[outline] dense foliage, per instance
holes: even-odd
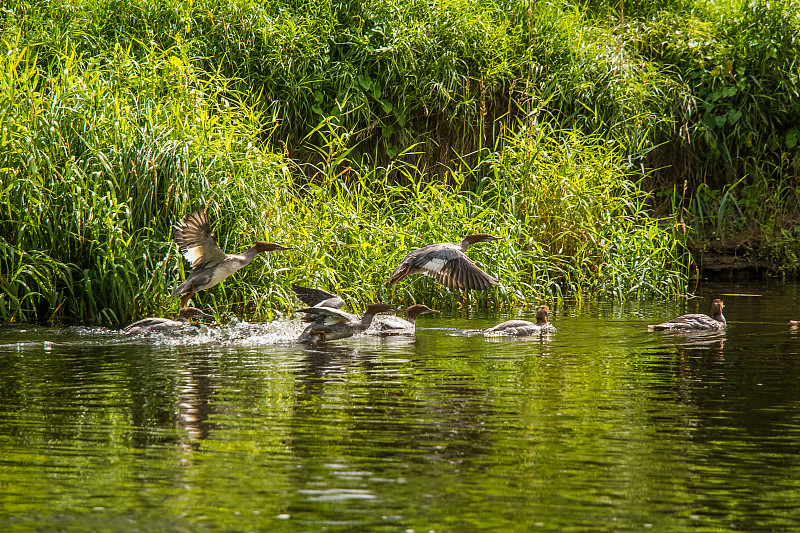
[[[258,237],[292,245],[298,250],[262,257],[231,280],[199,297],[219,310],[261,315],[293,307],[289,284],[297,281],[337,291],[357,302],[377,300],[523,305],[553,298],[674,296],[684,291],[691,260],[684,247],[748,231],[768,240],[763,250],[790,271],[797,269],[798,169],[798,13],[789,5],[681,1],[573,4],[517,1],[304,2],[88,0],[74,3],[15,1],[0,11],[0,248],[0,319],[45,321],[56,316],[114,323],[173,305],[164,299],[187,267],[171,240],[171,225],[194,208],[209,207],[222,248],[238,252]],[[507,239],[469,252],[502,282],[495,294],[454,295],[426,280],[403,282],[392,294],[384,279],[408,248],[443,240],[457,241],[469,230],[491,231]],[[643,182],[658,188],[655,197],[642,192]]]

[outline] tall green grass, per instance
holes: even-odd
[[[683,245],[699,248],[723,235],[735,239],[756,227],[764,256],[797,271],[798,197],[798,13],[791,4],[673,0],[654,2],[533,2],[511,0],[252,2],[248,0],[176,2],[97,0],[61,4],[16,0],[0,12],[0,318],[7,320],[75,319],[114,323],[173,307],[163,299],[188,268],[171,241],[171,225],[193,209],[208,206],[224,249],[239,252],[257,238],[298,246],[296,251],[259,257],[249,268],[197,299],[224,311],[264,316],[293,307],[288,284],[295,281],[337,290],[355,302],[372,299],[500,306],[557,298],[673,296],[683,292],[691,261]],[[507,237],[498,244],[477,246],[470,253],[502,282],[497,292],[458,297],[425,279],[407,280],[391,291],[384,278],[407,249],[435,241],[458,241],[467,231],[480,229]],[[648,197],[642,185],[660,190]]]
[[[186,265],[171,241],[171,225],[193,209],[208,206],[222,248],[237,252],[259,238],[295,245],[296,251],[265,256],[224,284],[196,298],[220,311],[261,317],[293,308],[289,285],[298,282],[335,290],[355,303],[379,299],[406,303],[417,299],[439,305],[511,306],[567,297],[673,295],[683,290],[678,244],[639,208],[645,195],[631,179],[621,153],[600,139],[569,130],[532,138],[524,127],[506,136],[505,147],[495,147],[478,167],[458,169],[442,180],[429,180],[424,167],[407,162],[415,157],[412,147],[386,167],[371,166],[351,150],[354,133],[327,117],[307,137],[320,155],[314,163],[294,161],[271,149],[262,134],[275,130],[276,118],[258,113],[246,96],[230,89],[232,80],[198,71],[182,49],[153,49],[143,59],[118,46],[110,57],[83,60],[77,53],[56,58],[45,72],[35,67],[37,60],[26,48],[4,57],[2,84],[4,99],[0,236],[4,247],[2,317],[7,320],[43,320],[65,318],[114,323],[177,306],[164,298],[185,273]],[[409,249],[436,241],[457,241],[469,231],[487,231],[507,238],[499,244],[474,247],[474,258],[502,281],[498,291],[486,294],[455,295],[426,279],[410,280],[393,289],[386,285],[387,274]],[[621,256],[638,257],[642,241],[657,245],[641,254],[644,262],[628,263]],[[481,184],[470,192],[464,182]]]

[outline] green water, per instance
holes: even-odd
[[[213,327],[196,335],[129,339],[107,330],[0,327],[0,531],[460,532],[469,531],[800,531],[800,332],[789,329],[788,318],[800,319],[800,285],[766,285],[706,285],[691,302],[565,305],[555,307],[550,318],[560,331],[547,339],[489,339],[463,331],[490,326],[506,317],[422,316],[416,338],[382,340],[357,338],[310,350],[289,342],[301,327],[296,322],[265,325],[233,324]],[[646,325],[686,312],[708,312],[711,298],[724,295],[729,326],[723,335],[692,336],[647,332]]]

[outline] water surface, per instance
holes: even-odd
[[[311,349],[291,343],[301,328],[298,322],[214,326],[190,335],[127,338],[106,329],[0,326],[0,529],[4,531],[248,531],[277,532],[353,531],[448,532],[479,531],[787,531],[800,529],[800,332],[788,328],[788,318],[800,319],[798,284],[708,285],[689,301],[554,306],[550,318],[560,331],[544,339],[484,338],[464,331],[488,327],[507,317],[448,315],[421,316],[416,338],[355,338]],[[687,312],[708,312],[713,297],[723,297],[730,328],[721,335],[684,335],[647,331],[646,325]]]

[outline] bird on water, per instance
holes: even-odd
[[[400,317],[389,315],[375,317],[370,327],[364,333],[368,335],[386,336],[401,335],[413,335],[415,332],[415,325],[417,317],[422,314],[433,313],[439,313],[440,311],[434,310],[423,304],[416,304],[409,307],[401,312],[407,314],[408,318],[407,320]]]
[[[213,287],[250,263],[258,253],[292,249],[275,243],[260,241],[255,242],[253,246],[242,254],[226,254],[217,243],[215,235],[211,231],[207,211],[196,211],[174,226],[174,238],[181,252],[192,265],[192,270],[187,279],[180,283],[168,298],[171,299],[181,295],[181,304],[183,308],[195,292]]]
[[[550,308],[546,305],[540,305],[537,309],[537,323],[521,320],[511,320],[503,322],[484,331],[484,335],[527,336],[540,335],[555,332],[556,328],[548,321],[547,316]]]
[[[720,330],[726,328],[726,320],[722,312],[724,305],[722,299],[715,299],[712,304],[711,316],[703,314],[685,314],[668,321],[655,325],[648,325],[648,329],[655,330],[694,330],[698,331],[707,330]]]
[[[390,276],[389,283],[393,285],[408,275],[422,274],[433,278],[450,289],[462,289],[485,290],[499,283],[498,280],[481,270],[465,253],[468,247],[474,243],[495,241],[503,238],[484,233],[480,233],[466,236],[460,244],[444,243],[433,244],[416,249],[407,254]]]
[[[122,330],[122,333],[129,335],[144,333],[169,333],[183,328],[183,327],[191,325],[191,319],[196,317],[203,318],[213,318],[212,316],[195,307],[184,307],[180,309],[178,318],[175,320],[164,318],[159,318],[153,317],[140,320],[131,324]]]
[[[376,314],[384,312],[399,312],[399,310],[389,305],[381,303],[373,303],[368,306],[364,315],[359,316],[334,308],[321,306],[304,308],[298,310],[309,315],[302,320],[310,323],[298,338],[298,342],[311,343],[323,342],[350,337],[363,332],[369,328]]]

